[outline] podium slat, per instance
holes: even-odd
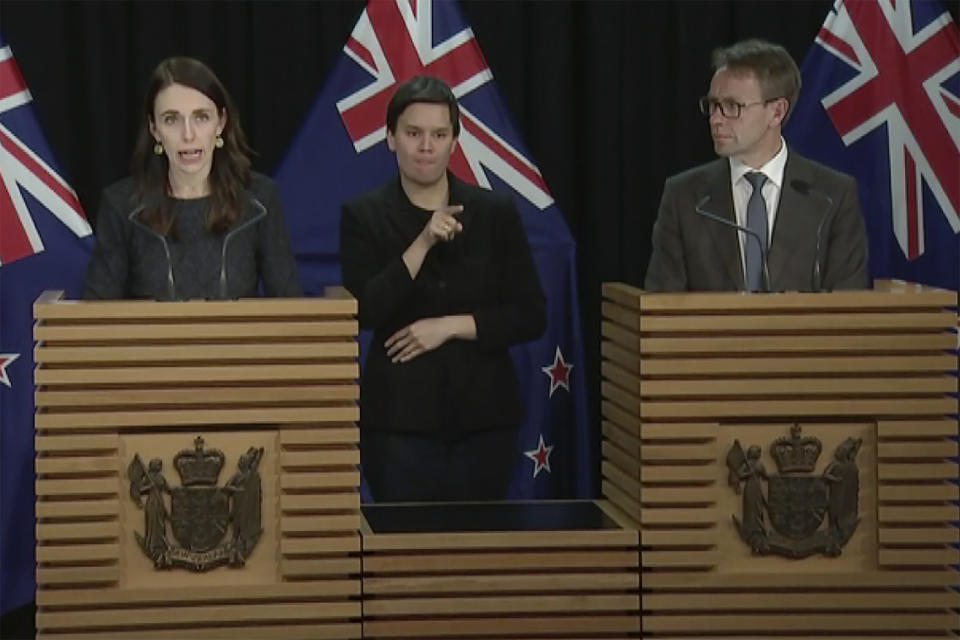
[[[300,555],[356,553],[362,549],[358,534],[352,535],[336,535],[317,537],[291,538],[287,537],[281,539],[280,544],[281,555],[286,556]],[[356,587],[359,591],[359,583]]]
[[[877,355],[865,354],[857,356],[814,356],[804,353],[788,359],[781,357],[695,357],[647,359],[640,362],[639,367],[642,376],[681,376],[695,378],[712,378],[716,376],[771,374],[820,374],[833,375],[838,373],[855,374],[942,372],[952,370],[956,365],[956,356],[947,354],[925,355]]]
[[[953,521],[960,520],[960,507],[955,505],[923,506],[912,505],[908,506],[892,506],[880,505],[878,509],[878,521],[882,523],[912,523]]]
[[[119,627],[132,628],[175,623],[180,625],[191,624],[208,625],[215,622],[239,623],[247,621],[257,623],[267,621],[341,619],[360,616],[360,602],[346,602],[312,602],[307,606],[297,603],[268,604],[246,603],[235,605],[217,605],[177,607],[108,609],[89,611],[50,612],[40,611],[37,615],[37,628],[47,631],[61,628],[80,629],[85,627],[102,628]]]
[[[99,412],[89,412],[66,414],[39,413],[36,417],[35,423],[38,430],[77,429],[103,430],[109,428],[158,426],[186,426],[226,424],[270,424],[356,421],[359,417],[359,409],[355,406],[337,407],[283,408],[285,407],[244,409],[240,408],[216,410],[207,409],[167,410]]]
[[[222,640],[226,638],[233,640],[264,640],[268,638],[282,640],[347,640],[361,637],[361,622],[335,622],[334,623],[316,624],[303,623],[290,625],[277,623],[247,624],[243,626],[228,626],[220,625],[207,627],[193,626],[189,628],[189,640]],[[131,630],[124,629],[119,631],[103,630],[87,633],[64,633],[60,631],[53,633],[38,632],[37,640],[131,640]],[[136,629],[136,640],[175,640],[183,637],[181,628],[174,627],[160,630]]]
[[[46,364],[68,364],[146,362],[160,363],[189,361],[193,362],[256,361],[270,362],[280,360],[351,360],[359,356],[359,347],[356,341],[289,342],[262,344],[216,344],[117,346],[108,345],[95,347],[39,346],[35,348],[35,362]]]
[[[39,542],[50,542],[72,540],[117,539],[121,536],[121,527],[119,521],[95,522],[47,523],[39,523],[36,527],[36,537]]]
[[[892,613],[875,611],[868,614],[837,613],[799,614],[772,613],[768,614],[748,614],[744,613],[691,615],[644,616],[643,627],[645,632],[701,632],[715,634],[719,632],[750,632],[760,628],[789,628],[792,632],[849,631],[867,632],[871,631],[900,632],[938,631],[957,627],[956,613]]]
[[[174,388],[141,388],[87,389],[80,391],[67,390],[63,387],[48,387],[35,393],[37,407],[44,408],[117,407],[133,405],[153,406],[176,405],[254,404],[258,403],[277,405],[284,403],[315,403],[345,401],[355,401],[360,397],[356,383],[340,382],[330,382],[322,384],[304,384],[286,385],[275,383],[260,383],[255,386],[224,386],[210,387],[182,386]]]
[[[611,308],[610,318],[641,333],[726,333],[767,332],[771,333],[802,332],[822,334],[840,331],[886,330],[893,331],[900,329],[946,329],[952,326],[955,319],[950,312],[934,308],[924,312],[873,313],[867,312],[851,312],[788,314],[769,314],[749,315],[745,313],[720,315],[715,313],[689,316],[667,315],[645,315],[629,314],[624,308]]]
[[[950,480],[956,478],[960,469],[956,463],[945,462],[939,463],[901,463],[897,464],[880,462],[877,466],[877,479],[882,481],[893,480]]]
[[[894,593],[839,593],[826,591],[819,593],[791,593],[787,599],[781,594],[771,594],[755,593],[747,601],[738,594],[711,593],[705,594],[682,593],[666,594],[650,594],[644,596],[644,608],[656,611],[727,611],[750,610],[809,611],[898,609],[903,610],[941,610],[953,607],[960,607],[960,594],[948,591],[915,593],[904,592]]]
[[[900,502],[919,503],[935,501],[960,500],[960,485],[943,483],[933,486],[926,484],[892,485],[881,485],[877,488],[879,500]]]
[[[78,473],[105,472],[119,473],[121,466],[119,458],[115,456],[103,457],[73,456],[69,457],[40,457],[36,460],[35,467],[36,474]]]
[[[285,513],[296,512],[314,512],[324,510],[360,510],[360,497],[359,492],[353,491],[344,493],[300,494],[284,494],[280,496],[280,510]]]
[[[600,634],[623,633],[635,633],[639,631],[639,619],[634,615],[614,615],[569,617],[553,615],[546,617],[533,616],[520,618],[495,618],[473,617],[462,619],[364,621],[363,628],[363,638],[399,637],[408,638],[426,638],[433,637],[450,638],[452,634],[464,634],[468,636],[480,636],[484,634],[502,637],[514,637],[518,634],[564,634],[568,637],[573,633],[590,634],[592,638]]]
[[[120,549],[119,544],[111,543],[109,544],[82,544],[60,545],[37,545],[36,555],[38,563],[68,563],[107,561],[118,561]]]
[[[424,616],[447,615],[508,614],[551,612],[564,613],[591,611],[621,611],[639,608],[639,596],[626,594],[620,595],[538,595],[452,597],[448,598],[409,598],[385,600],[372,600],[364,604],[364,614],[368,616]]]
[[[77,499],[76,500],[64,501],[38,500],[36,504],[36,517],[40,520],[55,518],[72,518],[79,517],[96,518],[116,516],[119,514],[119,505],[116,499],[83,500]]]
[[[34,317],[45,321],[66,320],[169,318],[175,320],[181,319],[192,321],[222,318],[244,318],[255,317],[266,321],[275,318],[306,316],[319,320],[328,317],[352,316],[357,314],[357,301],[351,298],[340,298],[327,297],[320,299],[301,298],[297,299],[271,298],[267,301],[257,298],[226,301],[187,301],[172,303],[159,303],[137,300],[108,300],[85,301],[81,304],[70,301],[64,301],[58,304],[54,298],[39,299],[34,306]]]
[[[929,565],[938,567],[946,565],[953,565],[960,564],[960,550],[948,548],[936,549],[901,549],[881,548],[878,553],[878,563],[882,566],[898,566],[898,565],[915,567],[921,565]]]
[[[224,340],[279,338],[307,338],[340,337],[350,339],[357,335],[359,326],[355,320],[329,320],[302,322],[268,322],[183,323],[151,324],[147,323],[125,324],[39,324],[34,327],[34,339],[39,342],[74,341],[94,341],[108,344],[120,341],[149,342],[164,340],[174,340],[186,343],[215,339]]]
[[[440,553],[387,555],[373,554],[364,557],[364,571],[371,575],[395,573],[454,572],[486,572],[496,570],[541,570],[545,567],[575,569],[633,567],[638,566],[638,552],[631,550],[543,551],[530,550],[523,552],[486,552],[475,554]]]
[[[774,572],[770,573],[726,572],[721,573],[711,572],[698,573],[678,572],[648,573],[643,576],[645,589],[684,591],[710,590],[727,592],[765,590],[823,590],[824,585],[830,585],[830,590],[843,589],[889,590],[894,589],[942,588],[954,585],[960,577],[960,572],[940,568],[933,570],[893,570],[838,572]]]
[[[639,394],[643,398],[657,399],[661,397],[698,398],[756,397],[761,396],[799,397],[862,396],[884,396],[912,394],[938,394],[957,393],[957,378],[944,375],[917,377],[835,377],[788,377],[772,379],[754,378],[742,378],[711,381],[708,386],[701,380],[632,380],[634,386],[625,387],[628,382],[625,378],[616,378],[608,376],[631,392]]]
[[[177,366],[64,369],[38,369],[35,373],[36,384],[45,386],[63,384],[86,384],[176,383],[181,384],[252,381],[299,380],[353,380],[359,376],[359,366],[355,363],[342,364],[298,364],[242,366],[197,366],[193,367]]]
[[[935,351],[956,349],[956,333],[942,332],[933,334],[857,335],[838,336],[834,335],[740,336],[690,337],[665,338],[657,337],[645,337],[640,340],[640,353],[653,355],[694,353],[699,354],[717,353],[722,354],[736,353],[741,354],[797,353],[898,352]]]
[[[306,451],[285,451],[280,454],[280,466],[285,469],[291,469],[309,467],[340,465],[358,465],[360,461],[360,450],[354,446],[346,449],[322,449]]]
[[[515,592],[551,590],[574,590],[582,592],[624,589],[638,589],[639,579],[636,573],[613,572],[607,573],[581,572],[577,573],[554,573],[539,575],[517,575],[509,574],[488,576],[484,575],[387,578],[368,578],[364,580],[364,593],[376,596],[397,595],[474,593],[511,591]]]
[[[739,416],[776,417],[802,417],[832,415],[837,416],[895,416],[940,415],[957,413],[957,399],[940,396],[932,396],[928,398],[869,399],[849,398],[827,400],[811,399],[783,400],[742,400],[680,401],[676,402],[654,401],[645,402],[638,408],[642,419],[688,418],[735,418]]]
[[[882,545],[923,545],[956,544],[960,543],[960,528],[953,526],[947,525],[935,527],[926,526],[917,528],[903,528],[881,527],[878,531],[878,542]]]
[[[877,457],[883,459],[891,459],[906,458],[910,459],[929,458],[944,458],[957,457],[960,452],[960,446],[957,442],[945,441],[938,442],[882,442],[878,444]]]

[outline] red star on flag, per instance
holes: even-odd
[[[12,388],[12,384],[7,373],[7,367],[18,358],[19,358],[20,354],[12,353],[8,353],[4,354],[0,354],[0,382],[6,386]]]
[[[553,363],[540,368],[550,379],[549,397],[551,397],[557,388],[562,387],[570,392],[569,380],[571,371],[574,365],[565,361],[558,345],[557,346]]]
[[[554,448],[553,444],[549,446],[545,445],[542,434],[540,433],[538,447],[533,450],[525,451],[524,455],[532,460],[535,466],[533,472],[533,477],[536,478],[540,471],[544,469],[548,472],[552,472],[550,467],[549,456]]]

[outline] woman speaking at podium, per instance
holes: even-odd
[[[261,289],[268,296],[296,297],[301,294],[281,204],[274,181],[250,171],[250,153],[232,101],[221,82],[206,65],[189,57],[166,58],[154,71],[148,86],[143,123],[133,152],[131,176],[105,189],[96,220],[97,242],[87,273],[85,297],[89,299],[145,298],[158,300],[227,299],[258,296]]]

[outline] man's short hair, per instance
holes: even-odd
[[[387,107],[386,120],[387,128],[391,133],[395,133],[398,120],[403,111],[411,104],[418,103],[444,104],[448,106],[450,114],[450,120],[453,130],[453,136],[458,137],[460,130],[459,107],[456,99],[450,87],[442,80],[433,76],[416,76],[401,85],[394,94]]]
[[[788,110],[783,122],[788,119],[796,103],[801,85],[800,71],[792,57],[782,46],[758,39],[750,39],[725,47],[715,49],[712,54],[712,65],[715,71],[725,67],[734,71],[749,71],[754,73],[761,88],[764,100],[773,100],[782,97],[788,99]]]

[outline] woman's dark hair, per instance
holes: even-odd
[[[162,61],[153,72],[147,88],[144,110],[146,118],[138,136],[132,158],[131,167],[135,183],[134,199],[146,205],[142,218],[151,228],[167,236],[173,229],[172,201],[165,197],[169,191],[169,161],[166,154],[154,154],[155,141],[149,130],[149,124],[153,122],[155,101],[159,92],[173,84],[179,84],[197,90],[214,102],[221,117],[226,112],[226,122],[221,135],[224,142],[222,148],[215,148],[209,178],[212,203],[207,215],[206,225],[209,230],[219,232],[226,230],[240,216],[242,208],[242,193],[250,180],[250,150],[240,125],[237,111],[229,94],[211,69],[196,59],[185,57],[172,57]]]
[[[448,106],[454,137],[458,137],[460,130],[459,107],[456,99],[451,89],[444,81],[432,76],[415,76],[400,86],[392,97],[387,107],[386,120],[387,128],[391,133],[395,133],[399,117],[410,104],[417,103],[423,103],[444,104]]]

